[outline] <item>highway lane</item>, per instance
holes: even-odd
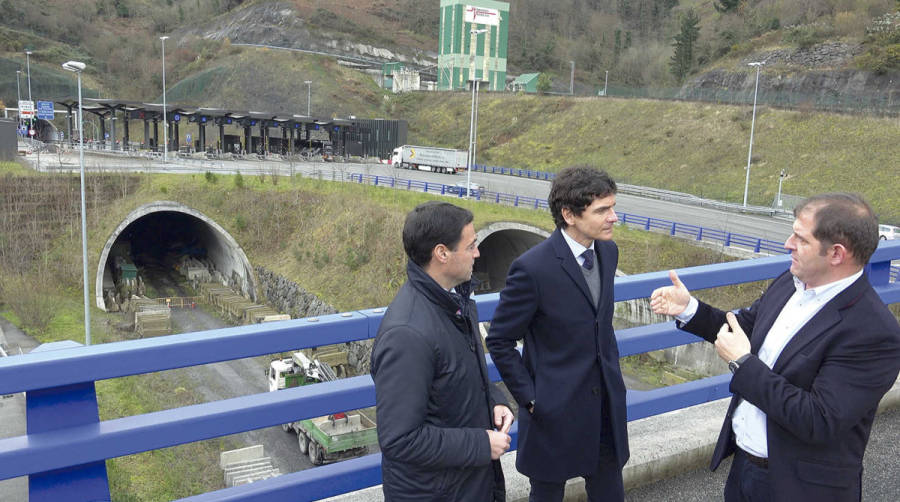
[[[179,173],[195,173],[209,171],[225,174],[240,172],[245,175],[270,175],[274,173],[286,176],[291,174],[337,180],[347,178],[350,173],[357,173],[454,185],[465,185],[467,177],[463,174],[451,175],[398,169],[382,164],[303,162],[244,160],[206,161],[192,160],[171,160],[167,163],[145,158],[86,152],[85,165],[89,171],[113,171]],[[617,212],[662,219],[782,242],[791,234],[791,225],[789,221],[772,217],[738,213],[622,193],[617,196]],[[486,191],[507,193],[544,199],[549,195],[550,182],[491,173],[473,172],[471,179]],[[39,161],[43,170],[78,170],[77,150],[61,155],[43,153]],[[26,158],[36,165],[38,155],[33,153]]]
[[[771,217],[737,213],[627,194],[618,194],[616,211],[638,215],[664,219],[729,232],[737,233],[782,242],[791,234],[791,222]],[[490,173],[472,172],[471,180],[487,191],[508,193],[531,197],[547,199],[551,182]],[[466,178],[465,174],[450,175],[427,172],[395,169],[386,165],[370,164],[359,171],[366,174],[384,176],[392,176],[400,178],[465,186]]]

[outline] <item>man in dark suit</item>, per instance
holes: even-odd
[[[626,425],[625,388],[620,369],[618,350],[612,326],[614,279],[619,251],[612,240],[617,185],[605,172],[583,165],[562,170],[553,182],[548,200],[557,229],[548,239],[527,251],[512,263],[486,342],[493,359],[507,387],[520,406],[517,469],[531,479],[530,501],[562,501],[567,479],[583,476],[589,501],[623,501],[622,468],[629,456]],[[525,339],[521,356],[516,349],[516,342]]]
[[[796,207],[793,232],[784,245],[791,253],[791,269],[778,277],[750,308],[726,313],[693,299],[674,271],[669,274],[674,285],[657,289],[650,298],[654,312],[676,316],[679,327],[713,342],[720,357],[727,362],[733,374],[729,390],[734,394],[710,465],[714,471],[725,457],[736,454],[724,489],[725,501],[860,501],[862,461],[878,402],[894,383],[900,370],[900,326],[870,285],[863,269],[878,244],[877,221],[868,204],[856,194],[836,193],[813,196]]]
[[[479,333],[477,307],[471,296],[473,263],[479,254],[472,212],[445,202],[430,201],[419,205],[407,215],[403,230],[403,245],[409,260],[407,266],[408,279],[388,308],[381,323],[372,349],[371,372],[375,386],[378,421],[378,438],[382,454],[383,491],[386,502],[456,502],[505,502],[505,484],[499,458],[508,448],[511,440],[508,432],[514,417],[502,394],[489,380]]]

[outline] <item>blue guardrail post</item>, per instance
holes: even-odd
[[[49,432],[60,429],[99,423],[99,415],[94,382],[88,382],[26,392],[26,403],[27,432],[29,436]],[[105,461],[101,461],[29,475],[29,502],[56,502],[69,499],[76,492],[80,500],[103,501],[111,500]],[[34,349],[33,352],[43,352],[80,346],[78,342],[65,341],[44,344]]]

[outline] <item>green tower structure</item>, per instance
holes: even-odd
[[[474,69],[474,77],[482,82],[479,87],[485,90],[500,91],[505,89],[509,25],[509,3],[490,0],[441,0],[438,67],[437,84],[438,90],[468,90]]]

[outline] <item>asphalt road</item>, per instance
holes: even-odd
[[[201,395],[205,402],[209,402],[241,396],[267,392],[268,390],[265,372],[270,358],[263,357],[241,359],[179,369],[166,372],[173,381],[193,381],[193,390]],[[237,444],[236,449],[260,444],[264,446],[265,455],[271,457],[274,465],[283,474],[305,469],[312,466],[307,456],[300,452],[296,436],[285,432],[279,426],[255,430],[226,437]],[[172,309],[174,332],[183,333],[230,327],[230,325],[217,316],[209,313],[203,307],[194,309]]]
[[[229,174],[240,172],[245,175],[270,175],[275,172],[286,177],[291,174],[337,180],[346,179],[350,173],[358,173],[440,183],[451,185],[466,183],[464,174],[451,175],[431,173],[424,171],[402,170],[383,164],[334,163],[243,160],[209,161],[180,160],[164,163],[143,158],[108,154],[101,154],[85,151],[85,166],[90,171],[156,172],[173,173],[203,173],[207,171]],[[769,217],[736,213],[619,193],[617,197],[617,211],[638,215],[658,218],[782,242],[791,234],[791,222]],[[532,197],[547,198],[551,182],[482,172],[472,172],[471,179],[486,190]],[[78,156],[76,151],[65,154],[41,154],[40,159],[41,170],[79,170]],[[36,165],[39,156],[33,153],[26,158]]]

